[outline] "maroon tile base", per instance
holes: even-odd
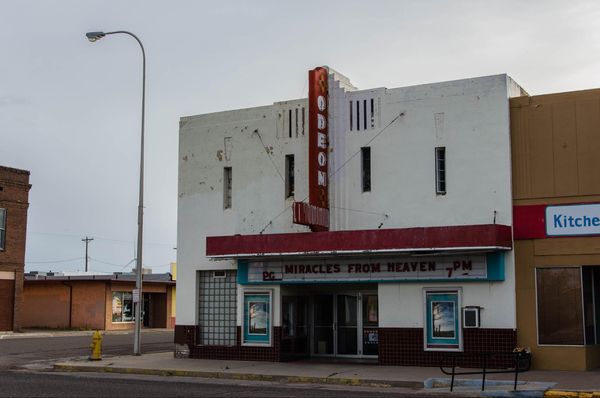
[[[423,328],[379,328],[379,365],[411,366],[439,366],[441,359],[448,356],[447,352],[424,351],[423,338]],[[457,355],[457,365],[464,367],[481,367],[483,361],[481,357],[468,355],[472,353],[490,352],[501,353],[511,352],[516,346],[516,330],[510,329],[463,329],[463,346],[465,355]],[[489,359],[488,367],[505,368],[511,366],[511,356],[500,355]]]
[[[189,358],[210,359],[222,359],[278,362],[287,359],[291,359],[290,355],[282,352],[290,344],[284,341],[282,347],[281,332],[281,327],[275,327],[273,335],[273,345],[269,347],[241,346],[241,339],[242,332],[240,327],[237,328],[237,341],[235,346],[208,346],[196,344],[196,336],[199,330],[199,326],[189,325],[175,325],[175,343],[189,346]],[[379,354],[378,359],[380,365],[406,366],[439,366],[441,360],[450,354],[446,352],[423,351],[423,330],[419,328],[379,328]],[[493,352],[500,353],[510,353],[516,346],[516,330],[508,329],[463,329],[464,351],[467,355],[458,355],[457,365],[463,367],[482,367],[482,357],[468,355],[469,353]],[[504,368],[512,366],[511,355],[490,358],[487,366],[491,368]]]
[[[196,345],[196,336],[199,330],[199,326],[179,325],[175,325],[175,344],[187,344],[189,348],[189,358],[206,359],[221,359],[277,362],[281,361],[281,352],[280,348],[281,336],[281,327],[274,327],[273,334],[273,343],[271,347],[241,346],[241,327],[237,327],[237,341],[235,346],[218,346]]]

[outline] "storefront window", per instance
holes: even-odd
[[[133,298],[131,292],[113,292],[112,297],[112,322],[134,322],[133,309]]]
[[[537,291],[538,313],[538,334],[539,344],[576,345],[584,345],[581,281],[580,267],[571,267],[569,268],[537,268]]]

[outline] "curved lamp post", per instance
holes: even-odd
[[[140,173],[139,188],[138,221],[137,251],[136,260],[136,288],[138,292],[138,301],[135,306],[134,354],[135,355],[141,355],[140,347],[141,337],[141,307],[143,303],[142,286],[142,250],[143,228],[143,194],[144,172],[144,142],[145,106],[146,61],[145,50],[139,38],[131,32],[125,31],[113,31],[111,32],[89,32],[85,34],[90,43],[99,40],[108,35],[119,34],[125,34],[134,38],[140,46],[142,52],[143,62],[142,106],[141,127]]]

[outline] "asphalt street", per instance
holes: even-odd
[[[411,397],[411,392],[398,389],[381,389],[353,387],[351,390],[337,386],[309,385],[282,385],[277,383],[213,380],[172,377],[161,377],[126,375],[62,374],[34,373],[30,372],[0,371],[0,397],[128,397],[132,398],[173,397],[283,397],[291,398],[327,397]]]
[[[415,392],[401,389],[314,385],[288,385],[272,382],[208,379],[185,377],[171,377],[90,373],[60,373],[52,370],[52,364],[60,359],[89,356],[91,336],[75,336],[0,339],[0,397],[171,397],[299,397],[391,397],[409,396]],[[144,331],[142,337],[142,353],[171,351],[173,347],[173,331]],[[133,349],[133,333],[125,334],[108,334],[103,337],[103,356],[131,354]]]
[[[34,362],[38,362],[89,355],[90,351],[91,336],[62,336],[58,337],[14,338],[0,340],[0,370],[13,368]],[[142,336],[142,344],[141,349],[142,353],[169,351],[173,350],[173,331],[143,331]],[[124,334],[105,334],[103,341],[103,355],[125,355],[133,353],[133,332]]]

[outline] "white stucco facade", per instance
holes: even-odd
[[[330,139],[329,167],[330,219],[331,231],[492,224],[512,225],[509,97],[522,94],[522,89],[506,75],[499,75],[392,89],[380,88],[365,90],[355,90],[347,79],[332,73],[330,77],[329,135]],[[178,281],[177,324],[197,324],[197,270],[236,269],[236,260],[211,260],[206,255],[206,237],[297,232],[306,232],[309,228],[292,223],[292,202],[304,200],[308,195],[308,107],[306,99],[276,102],[272,105],[180,118],[178,226]],[[512,250],[504,254],[505,281],[484,281],[460,283],[391,282],[378,284],[380,327],[423,327],[423,287],[461,287],[463,305],[481,307],[481,327],[516,329],[514,259]],[[446,194],[436,194],[435,179],[435,147],[446,147]],[[371,147],[371,192],[361,192],[361,147]],[[285,155],[294,155],[295,194],[293,198],[285,198]],[[265,286],[273,291],[273,326],[281,325],[280,286]],[[224,167],[232,169],[232,207],[224,208]],[[237,324],[242,325],[242,316],[238,311]],[[242,287],[237,301],[242,305]]]

